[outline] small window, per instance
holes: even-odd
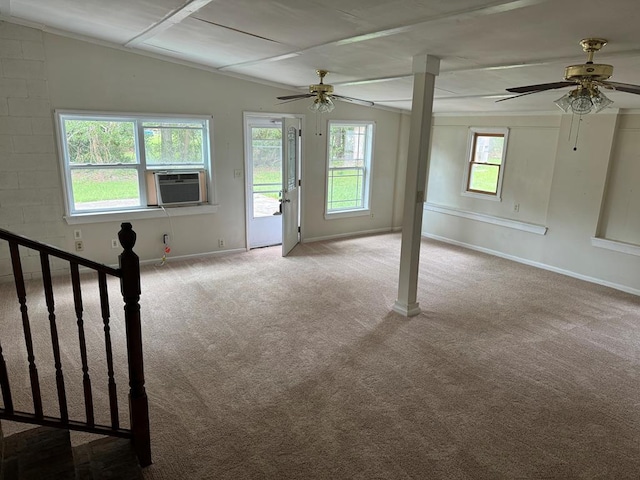
[[[66,197],[67,215],[103,212],[117,212],[143,208],[157,204],[157,199],[149,198],[154,192],[147,192],[147,177],[157,170],[210,170],[209,118],[156,117],[78,112],[56,112]]]
[[[469,142],[468,165],[465,171],[464,194],[486,198],[500,200],[507,144],[508,129],[478,129],[472,128],[470,131]]]
[[[326,209],[327,216],[343,216],[365,214],[369,211],[369,202],[374,126],[374,122],[343,122],[329,121],[327,176]]]

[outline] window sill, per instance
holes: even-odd
[[[371,212],[370,213],[370,209],[360,209],[356,210],[347,210],[328,213],[325,213],[324,217],[327,220],[342,218],[364,216],[369,216]]]
[[[101,212],[81,214],[77,214],[69,216],[64,216],[65,221],[70,225],[110,222],[115,222],[154,218],[194,215],[217,213],[218,209],[218,205],[198,205],[196,206],[174,207],[157,208],[159,207],[142,208],[135,210],[115,212]]]
[[[495,201],[501,202],[501,198],[499,195],[493,194],[485,194],[473,192],[464,191],[460,193],[463,196],[471,197],[484,200]]]

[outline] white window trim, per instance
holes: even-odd
[[[463,174],[461,195],[481,199],[502,202],[502,190],[505,167],[508,145],[509,128],[505,127],[470,127],[469,129],[466,160]],[[467,191],[467,187],[471,170],[470,166],[473,156],[473,142],[475,134],[500,134],[504,135],[504,144],[496,194],[473,192]]]
[[[209,115],[171,114],[74,110],[55,110],[54,115],[58,152],[64,197],[65,214],[64,218],[68,224],[77,224],[152,218],[164,216],[173,216],[192,215],[217,212],[218,208],[213,179],[214,162],[213,147],[213,117]],[[77,116],[95,119],[129,119],[151,121],[164,121],[175,119],[206,120],[208,127],[208,138],[202,140],[207,142],[208,157],[205,161],[204,167],[206,174],[207,202],[200,205],[175,207],[145,206],[126,207],[116,210],[73,212],[71,207],[70,172],[67,163],[66,143],[62,137],[62,123],[61,118],[65,116]],[[141,163],[134,166],[139,171],[140,193],[143,202],[147,200],[146,184],[144,170],[167,169],[160,167],[148,167],[143,163],[145,152],[140,151]],[[186,168],[196,168],[196,165],[185,165]],[[203,168],[200,163],[198,168]]]
[[[326,220],[350,217],[366,216],[370,215],[371,211],[370,205],[373,173],[376,121],[346,120],[329,120],[327,123],[327,131],[325,181],[324,216]],[[328,207],[327,202],[329,194],[330,133],[331,125],[364,125],[371,126],[371,135],[366,147],[368,149],[369,157],[368,165],[365,168],[365,174],[363,191],[364,195],[362,208],[356,208],[340,210],[328,211]]]

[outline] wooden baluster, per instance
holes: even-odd
[[[3,356],[3,351],[0,345],[0,386],[2,393],[4,408],[6,412],[11,414],[14,410],[13,403],[5,360]]]
[[[37,367],[36,367],[30,326],[26,301],[26,291],[18,244],[10,241],[9,243],[13,270],[17,294],[19,300],[26,345],[31,387],[32,391],[35,417],[39,419],[43,418],[42,400],[40,390]]]
[[[130,391],[129,396],[130,413],[134,447],[140,463],[143,467],[151,464],[148,402],[145,387],[139,298],[141,292],[139,258],[133,251],[136,239],[136,235],[130,223],[122,223],[118,236],[120,242],[124,250],[119,256],[119,265],[122,273],[121,282],[121,291],[125,304],[124,308],[126,328]]]
[[[44,252],[40,252],[41,265],[43,278],[43,282],[50,326],[55,368],[56,372],[56,381],[60,413],[60,417],[63,422],[68,422],[68,414],[64,381],[61,364],[60,352],[58,335],[56,323],[55,308],[52,282],[50,269],[49,258],[48,254]]]
[[[86,419],[88,425],[94,426],[94,414],[91,383],[88,366],[83,316],[83,308],[81,288],[79,272],[79,267],[77,263],[70,263],[70,267],[74,300],[75,311],[77,320],[83,377],[83,383]]]
[[[106,355],[108,374],[108,388],[110,405],[111,423],[113,429],[119,428],[119,420],[117,394],[116,384],[114,378],[112,347],[109,322],[110,314],[106,274],[100,271],[98,274],[100,298],[102,317],[104,326],[105,344]]]

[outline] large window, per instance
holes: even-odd
[[[468,163],[465,173],[464,193],[487,198],[500,200],[506,153],[508,129],[504,128],[480,129],[470,128]]]
[[[210,167],[209,117],[165,117],[69,112],[56,112],[66,194],[67,215],[100,212],[113,212],[144,208],[154,203],[147,186],[147,173],[155,171],[199,169],[208,171]]]
[[[327,176],[326,210],[327,216],[337,216],[357,214],[366,214],[369,210],[370,177],[371,173],[374,126],[374,122],[347,122],[329,121]]]

